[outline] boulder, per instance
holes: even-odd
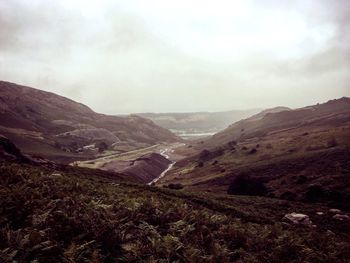
[[[28,158],[24,156],[14,143],[8,139],[8,138],[0,134],[0,159],[2,159],[14,161],[18,161],[28,163],[30,162]]]
[[[286,214],[283,219],[286,221],[295,225],[301,225],[311,227],[313,227],[312,222],[309,217],[309,216],[304,214],[292,212],[293,213]]]
[[[333,216],[334,219],[342,221],[350,221],[350,216],[342,214],[337,214]]]
[[[337,209],[330,209],[329,212],[334,213],[341,213],[341,210]]]

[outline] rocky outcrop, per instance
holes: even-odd
[[[350,221],[350,216],[343,214],[337,214],[332,217],[335,219],[341,221]]]
[[[291,212],[293,213],[286,214],[283,219],[285,221],[294,225],[299,225],[303,226],[312,227],[314,226],[308,215],[303,214],[299,213]]]
[[[8,138],[2,135],[0,135],[0,158],[8,160],[12,160],[24,162],[30,162],[28,158],[24,156],[21,152],[16,146],[15,144],[11,142]]]

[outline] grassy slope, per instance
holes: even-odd
[[[0,262],[29,262],[33,260],[41,262],[206,262],[344,262],[350,259],[350,225],[335,220],[325,207],[257,197],[231,196],[175,191],[125,182],[123,176],[85,169],[69,167],[54,171],[50,169],[2,162],[0,166]],[[317,227],[313,228],[294,227],[281,222],[283,214],[294,211],[308,214]],[[325,216],[316,215],[316,211],[323,211]]]
[[[208,191],[226,193],[230,184],[237,175],[242,174],[261,178],[266,184],[270,192],[279,197],[287,191],[291,191],[297,195],[296,199],[300,200],[301,196],[311,184],[319,184],[333,190],[350,191],[350,162],[348,157],[350,153],[350,124],[344,124],[336,127],[308,128],[299,128],[294,130],[282,131],[267,135],[263,137],[257,137],[240,141],[234,149],[226,145],[222,146],[222,153],[202,160],[198,155],[178,162],[170,173],[159,182],[161,184],[180,183],[194,190]],[[327,145],[334,138],[337,145]],[[306,177],[305,182],[300,183],[300,176]],[[251,149],[257,149],[256,153],[250,154]],[[203,163],[202,168],[197,164]]]

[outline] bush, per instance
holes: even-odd
[[[295,200],[297,197],[297,196],[294,192],[288,191],[284,192],[283,194],[281,194],[280,198],[283,199],[291,201]]]
[[[202,162],[198,162],[197,167],[203,167],[204,165],[204,163]]]
[[[266,149],[272,149],[273,148],[271,144],[270,143],[266,145]]]
[[[267,189],[261,180],[245,175],[238,175],[231,184],[228,189],[228,194],[237,195],[252,195],[252,196],[256,195],[263,196],[267,194]]]
[[[168,184],[168,188],[170,189],[179,190],[184,188],[184,186],[182,184],[178,183],[170,183],[172,184]]]
[[[310,185],[304,195],[306,200],[311,202],[315,202],[324,198],[326,194],[326,190],[320,185]]]
[[[227,144],[229,148],[234,149],[237,144],[238,143],[234,140],[229,142],[227,143],[229,144]]]
[[[199,154],[199,159],[201,160],[205,160],[209,158],[210,158],[210,151],[205,149]]]
[[[303,183],[307,182],[308,178],[304,175],[300,175],[297,180],[296,183],[299,184],[305,184]]]
[[[249,154],[253,154],[257,153],[257,149],[256,148],[252,148],[248,153]]]
[[[207,150],[206,149],[202,151],[199,155],[199,160],[203,161],[207,161],[211,159],[215,158],[224,154],[224,150],[222,148],[218,148],[216,149],[211,151]]]
[[[327,147],[329,148],[336,147],[338,144],[335,138],[333,137],[331,138],[327,141]]]
[[[98,149],[99,153],[101,153],[106,150],[108,149],[108,145],[104,142],[98,142],[100,143],[96,143],[98,144],[96,145]]]

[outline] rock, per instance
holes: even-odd
[[[350,221],[350,216],[342,214],[337,214],[333,216],[333,218],[341,221]]]
[[[0,134],[0,159],[13,160],[19,161],[21,162],[30,163],[30,161],[24,156],[16,145],[6,137]]]
[[[341,210],[337,209],[330,209],[329,212],[334,213],[341,213]]]
[[[301,225],[311,227],[317,227],[313,225],[312,226],[312,222],[309,217],[309,216],[304,214],[292,212],[293,213],[286,214],[283,219],[295,225]]]
[[[329,230],[326,231],[327,235],[329,235],[334,236],[335,234],[333,231]]]
[[[321,216],[324,215],[324,212],[316,212],[316,214]]]

